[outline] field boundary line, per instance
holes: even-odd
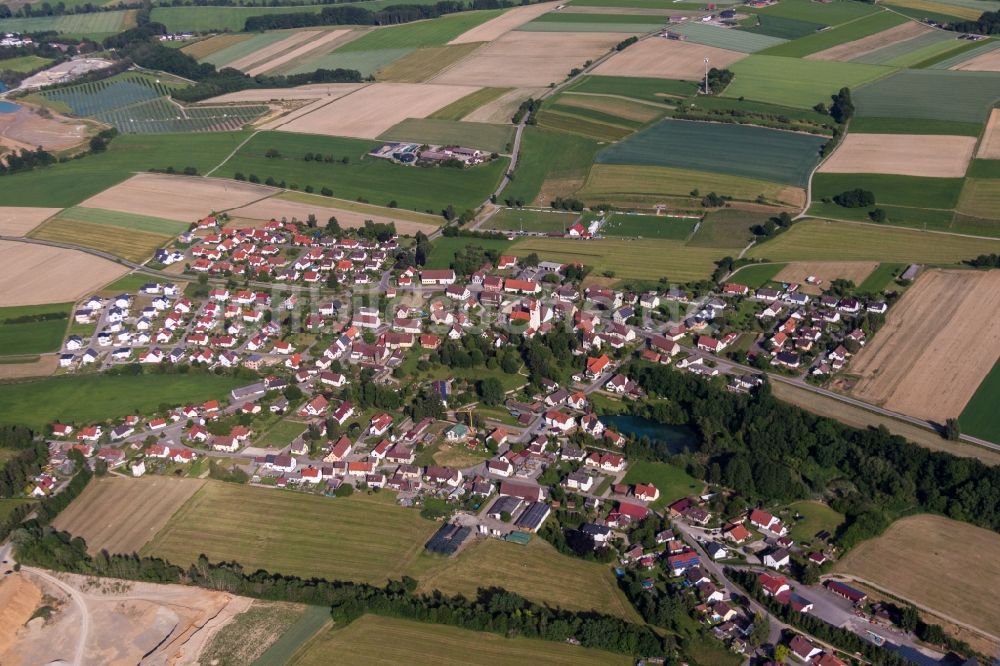
[[[255,136],[263,130],[257,129],[252,132],[248,137],[231,151],[221,162],[206,173],[204,177],[209,177],[227,162],[245,145]]]

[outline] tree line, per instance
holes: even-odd
[[[407,4],[391,5],[375,11],[364,8],[347,5],[327,6],[318,13],[294,12],[279,14],[268,14],[246,18],[245,27],[246,32],[278,29],[297,28],[331,25],[371,25],[380,26],[401,24],[421,20],[437,18],[448,14],[471,10],[492,9],[515,6],[517,3],[495,0],[474,0],[469,4],[456,0],[442,0],[434,4],[425,5]]]

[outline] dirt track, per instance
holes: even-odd
[[[853,134],[849,133],[832,155],[818,170],[822,173],[872,173],[930,177],[963,177],[976,146],[976,139],[972,137],[925,135],[885,134]]]
[[[599,65],[593,72],[598,75],[636,77],[652,77],[698,81],[704,76],[705,63],[704,58],[709,58],[712,67],[724,68],[746,57],[744,53],[682,41],[659,38],[649,38],[641,41],[622,51]]]
[[[0,273],[0,307],[7,306],[66,302],[74,301],[114,280],[127,272],[126,268],[112,262],[77,251],[12,241],[0,241],[0,265],[3,269]]]
[[[851,363],[850,372],[861,376],[853,391],[854,396],[895,411],[943,424],[949,418],[957,418],[1000,355],[1000,327],[994,325],[1000,316],[1000,271],[983,272],[935,269],[926,272],[890,311],[885,325]]]

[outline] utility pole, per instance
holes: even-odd
[[[704,90],[704,94],[709,95],[708,83],[709,63],[709,58],[705,56],[704,61],[705,67]]]

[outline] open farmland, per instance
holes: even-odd
[[[596,158],[599,164],[624,164],[672,167],[722,173],[783,183],[800,187],[805,185],[811,170],[818,160],[820,147],[826,141],[821,137],[747,126],[670,120],[664,120],[618,144],[602,150]]]
[[[847,58],[851,61],[868,64],[877,64],[897,66],[907,66],[914,65],[940,53],[944,53],[954,49],[958,42],[954,35],[942,30],[926,29],[912,37],[894,42],[859,55],[856,54]],[[905,24],[892,30],[898,30],[913,24]]]
[[[514,126],[431,119],[419,119],[411,118],[403,121],[378,137],[383,140],[410,141],[424,144],[441,145],[454,145],[481,149],[488,152],[509,153],[509,149],[514,137]]]
[[[762,194],[766,200],[800,208],[805,202],[805,193],[803,189],[751,178],[702,171],[656,166],[642,166],[607,164],[595,164],[591,169],[582,188],[575,195],[592,204],[607,203],[624,206],[631,204],[657,205],[667,198],[676,197],[687,198],[694,189],[705,193],[712,192],[744,201],[754,201]]]
[[[1000,536],[995,532],[943,517],[924,514],[904,518],[894,522],[884,534],[858,546],[836,565],[835,572],[856,577],[890,593],[912,601],[981,629],[995,634],[1000,623],[1000,606],[989,602],[990,592],[1000,587],[1000,560],[994,556],[1000,547]]]
[[[0,32],[29,33],[37,33],[51,31],[73,36],[85,36],[98,39],[135,26],[135,10],[130,10],[118,11],[96,12],[76,14],[68,13],[56,16],[46,16],[27,18],[10,18],[0,19]]]
[[[92,555],[104,549],[110,553],[128,554],[138,552],[167,522],[170,518],[205,482],[201,480],[153,476],[136,479],[114,476],[95,479],[53,522],[54,527],[85,539]]]
[[[459,119],[471,122],[500,123],[509,123],[522,102],[532,98],[536,98],[545,90],[541,88],[485,88],[480,91],[504,91],[494,95],[472,108],[468,107],[479,100],[470,96],[438,111],[430,117],[446,117],[442,114],[454,116],[463,109],[467,109]]]
[[[954,65],[949,69],[961,71],[1000,72],[1000,42],[993,41],[990,45],[992,48],[985,50],[960,63]]]
[[[976,155],[980,159],[1000,159],[1000,109],[992,110]]]
[[[657,280],[664,276],[679,281],[705,279],[714,269],[714,262],[726,253],[712,248],[690,247],[679,241],[644,239],[640,241],[634,240],[608,239],[591,241],[555,238],[531,238],[516,242],[511,248],[511,252],[519,256],[527,256],[533,252],[550,260],[565,263],[577,262],[592,267],[597,275],[608,270],[618,279]]]
[[[291,219],[306,220],[311,214],[324,223],[332,216],[336,217],[341,228],[355,228],[364,226],[365,221],[370,220],[375,223],[393,223],[400,234],[415,235],[418,231],[429,234],[437,229],[441,219],[408,211],[402,211],[397,214],[396,209],[369,206],[348,201],[343,201],[344,207],[340,207],[341,200],[301,193],[288,193],[288,199],[283,195],[254,202],[244,207],[234,209],[229,212],[230,216],[241,220],[266,220],[287,218]],[[417,218],[418,222],[407,218]]]
[[[199,40],[191,44],[182,47],[181,51],[186,54],[200,61],[207,61],[213,64],[220,64],[210,59],[213,55],[231,47],[254,38],[254,35],[245,33],[227,33],[212,36],[208,38]]]
[[[17,236],[23,236],[62,209],[57,208],[25,207],[0,207],[0,235]]]
[[[422,118],[476,91],[476,87],[426,84],[388,83],[376,83],[337,99],[318,110],[290,121],[280,119],[271,123],[267,128],[290,132],[366,138],[375,138],[407,118]]]
[[[750,264],[739,269],[733,274],[729,278],[733,283],[745,285],[753,289],[758,289],[772,282],[778,272],[784,269],[787,264],[777,263],[764,263],[760,264]]]
[[[480,43],[469,43],[442,46],[428,47],[415,50],[390,63],[376,72],[376,78],[381,81],[406,82],[415,83],[425,81],[432,77],[439,72],[466,57],[480,47]]]
[[[432,79],[433,83],[459,85],[489,85],[495,87],[542,87],[564,80],[571,69],[582,67],[584,62],[601,56],[627,36],[617,33],[544,33],[513,31],[482,47],[465,59]]]
[[[528,204],[538,201],[547,206],[554,196],[567,196],[582,186],[599,147],[597,142],[588,138],[536,127],[528,126],[522,136],[522,151],[515,173],[515,178],[503,193],[503,198]]]
[[[731,98],[744,98],[797,108],[810,108],[820,102],[829,103],[830,97],[842,87],[856,88],[861,85],[892,73],[894,69],[883,66],[809,60],[757,54],[733,64],[730,68],[735,74],[733,81],[725,90],[724,95]]]
[[[874,173],[929,177],[963,177],[976,146],[976,139],[972,137],[893,134],[860,134],[851,132],[847,135],[830,158],[823,163],[819,171],[825,173]]]
[[[556,7],[559,2],[545,2],[513,8],[498,16],[470,29],[451,40],[448,44],[462,44],[486,42],[492,42],[519,26],[532,20]]]
[[[751,228],[756,225],[764,223],[772,215],[767,212],[750,210],[743,210],[736,208],[724,208],[707,213],[698,226],[697,230],[688,242],[688,245],[698,247],[735,248],[742,250],[752,238]]]
[[[823,23],[818,23],[789,18],[760,12],[755,14],[756,23],[740,25],[736,29],[749,32],[757,33],[788,40],[804,37],[826,27]]]
[[[172,240],[174,235],[133,229],[125,230],[121,226],[91,221],[88,213],[78,216],[74,214],[75,210],[87,211],[91,209],[72,209],[66,211],[51,219],[32,232],[29,237],[41,240],[53,241],[102,251],[136,263],[142,263],[152,256],[153,252]]]
[[[1000,179],[989,179],[969,178],[965,180],[959,200],[957,209],[962,213],[975,217],[989,219],[1000,219]]]
[[[364,51],[345,51],[341,48],[324,54],[314,54],[288,66],[283,73],[288,74],[299,74],[311,72],[320,69],[340,69],[357,70],[364,77],[374,76],[379,71],[397,61],[415,52],[415,48],[389,48]]]
[[[273,57],[257,61],[253,66],[246,69],[246,73],[251,76],[255,76],[265,73],[276,73],[293,67],[317,54],[324,53],[336,48],[338,44],[348,41],[355,35],[351,30],[340,30],[314,31],[307,40],[295,43],[290,47]]]
[[[857,115],[862,117],[901,118],[922,118],[981,123],[985,121],[991,107],[1000,97],[1000,73],[976,72],[958,72],[928,69],[908,69],[853,91],[853,100],[857,109]]]
[[[915,17],[920,17],[932,14],[937,16],[938,20],[961,19],[974,21],[980,17],[985,8],[979,9],[972,7],[965,7],[939,0],[892,0],[891,5],[903,11],[908,10],[908,14]]]
[[[250,89],[222,95],[205,100],[202,104],[225,104],[237,102],[263,102],[293,100],[311,100],[325,103],[363,87],[364,83],[332,83],[328,84],[311,84],[289,88],[264,88]]]
[[[938,32],[920,23],[913,21],[904,21],[903,23],[851,41],[841,43],[822,50],[811,53],[806,57],[813,60],[856,61],[873,52],[920,36],[925,34]]]
[[[837,278],[851,281],[856,285],[861,285],[877,266],[878,262],[790,262],[772,278],[779,282],[799,284],[801,292],[817,295],[829,287],[830,283]],[[806,278],[810,276],[818,278],[821,282],[816,285],[807,284]]]
[[[259,43],[247,53],[242,56],[221,64],[227,67],[240,70],[252,75],[260,72],[260,66],[276,60],[279,55],[297,48],[303,44],[309,42],[323,33],[313,30],[311,31],[301,31],[270,33],[264,33],[255,39],[267,37],[269,41],[265,43]],[[334,34],[343,34],[343,31],[333,31]],[[239,45],[245,47],[253,41]]]
[[[214,65],[218,68],[231,67],[235,69],[242,69],[264,58],[258,58],[255,54],[262,53],[272,55],[282,49],[273,50],[271,47],[289,38],[301,34],[306,35],[310,34],[305,32],[300,33],[283,31],[275,31],[243,35],[244,39],[237,39],[242,35],[220,35],[210,38],[201,49],[212,52],[199,59]],[[224,48],[214,48],[224,44]]]
[[[859,53],[864,53],[870,46],[864,39],[908,22],[906,18],[892,12],[882,11],[877,13],[773,47],[766,51],[767,55],[794,57],[796,58],[834,49],[833,54],[838,57],[829,57],[824,59],[835,60],[847,52],[842,46],[854,42]],[[875,37],[871,41],[879,45],[891,43],[893,37],[887,36],[881,38]]]
[[[849,209],[830,204],[815,203],[817,198],[830,198],[839,193],[857,187],[874,192],[877,206],[888,205],[932,209],[950,210],[957,204],[963,183],[961,178],[928,177],[908,176],[889,174],[854,173],[817,173],[813,180],[813,201],[816,206],[827,206],[826,210],[835,212],[834,217],[846,217],[854,213],[866,215],[868,209],[861,208]]]
[[[1000,362],[997,362],[980,384],[960,415],[960,425],[964,433],[990,441],[1000,442],[1000,413],[996,408],[996,400],[1000,392]]]
[[[561,12],[546,14],[517,28],[518,31],[529,31],[554,33],[565,32],[583,33],[590,32],[610,32],[639,35],[652,32],[663,28],[663,17],[643,14],[622,14],[596,13],[588,14],[577,12]]]
[[[86,200],[82,206],[136,214],[156,212],[158,216],[187,224],[193,223],[214,211],[220,211],[243,206],[273,194],[275,189],[249,183],[218,179],[211,179],[155,174],[138,174],[128,180]]]
[[[607,565],[582,560],[558,553],[548,542],[536,536],[526,545],[492,539],[478,540],[463,550],[455,560],[422,553],[409,574],[419,580],[418,592],[440,590],[447,594],[462,594],[472,598],[480,587],[502,587],[536,602],[579,611],[593,610],[634,621],[639,617],[616,584],[612,571]],[[582,586],[579,581],[588,581]]]
[[[492,120],[484,116],[477,122],[509,122],[514,111],[521,101],[520,95],[522,94],[520,90],[504,88],[482,88],[430,114],[427,118],[458,121],[466,118],[483,107],[490,107],[497,106],[492,104],[510,95],[519,100],[511,109],[497,120]],[[469,121],[477,121],[473,118],[468,118]]]
[[[837,25],[856,20],[879,11],[877,7],[863,3],[857,3],[850,0],[834,0],[828,3],[818,3],[811,0],[781,0],[783,1],[754,11],[760,15],[777,16],[827,25]]]
[[[0,307],[74,301],[126,273],[127,269],[110,261],[72,250],[11,241],[0,241],[0,263],[4,268],[0,278]]]
[[[11,356],[46,353],[58,351],[64,338],[72,311],[72,303],[39,305],[0,308],[0,356]]]
[[[433,522],[422,519],[417,512],[396,506],[390,493],[367,497],[359,495],[335,499],[210,481],[204,485],[169,521],[142,551],[147,554],[163,557],[182,566],[194,562],[202,552],[212,560],[235,560],[251,571],[260,567],[276,573],[375,583],[403,575],[437,526]]]
[[[791,229],[766,242],[754,246],[745,256],[776,261],[880,261],[904,263],[912,262],[938,264],[958,263],[984,253],[1000,253],[1000,241],[995,241],[907,229],[886,228],[868,224],[807,220],[798,223]]]
[[[616,77],[587,75],[576,80],[565,88],[566,93],[582,93],[635,99],[658,103],[670,103],[677,100],[697,94],[697,82],[681,81],[649,77]]]
[[[32,55],[0,59],[0,71],[10,71],[27,73],[47,65],[53,61],[50,59]]]
[[[598,75],[637,77],[658,77],[697,81],[704,77],[704,58],[709,58],[713,67],[724,68],[747,56],[740,52],[675,40],[653,38],[642,41],[620,52],[598,66],[593,72]]]
[[[455,664],[467,666],[520,666],[527,663],[539,666],[559,666],[572,663],[576,666],[626,666],[634,661],[631,657],[555,642],[522,638],[505,638],[496,634],[366,614],[346,627],[326,630],[311,641],[289,662],[293,666],[321,666],[329,663],[330,655],[335,654],[346,663],[364,663],[379,666],[393,666],[404,663],[414,666],[449,666]]]
[[[606,115],[634,122],[646,123],[663,116],[663,110],[655,105],[644,102],[585,93],[570,92],[560,95],[557,100],[559,106],[596,111]]]
[[[852,363],[851,371],[861,376],[853,390],[855,396],[886,408],[943,424],[949,418],[957,418],[983,379],[1000,356],[1000,331],[990,325],[1000,314],[1000,271],[983,272],[930,270],[921,276],[889,313],[886,323],[874,340],[863,348]]]
[[[692,22],[670,27],[671,32],[675,32],[684,36],[688,42],[732,51],[736,51],[748,54],[783,44],[786,40],[764,34],[737,30],[706,24]]]

